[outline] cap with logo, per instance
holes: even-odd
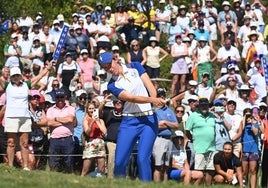
[[[102,66],[100,65],[111,63],[113,59],[113,54],[109,52],[105,52],[101,54],[100,53],[98,60],[99,65]]]

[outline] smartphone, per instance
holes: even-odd
[[[253,108],[253,112],[252,110],[253,114],[253,115],[257,116],[259,112],[258,108]]]
[[[99,119],[99,110],[98,109],[94,109],[93,111],[93,115],[95,119]]]

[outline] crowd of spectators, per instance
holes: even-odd
[[[16,165],[26,170],[43,169],[48,163],[51,170],[69,173],[78,173],[84,176],[89,174],[98,177],[113,177],[114,161],[118,128],[122,119],[124,102],[107,92],[107,85],[112,76],[98,65],[97,57],[102,53],[111,51],[115,60],[125,65],[136,62],[141,64],[154,84],[158,97],[165,99],[168,103],[163,107],[156,110],[159,131],[152,152],[153,180],[157,181],[183,178],[186,185],[194,179],[197,186],[204,180],[207,186],[213,183],[233,183],[242,186],[248,184],[255,188],[257,184],[258,164],[262,163],[262,187],[267,187],[268,171],[268,157],[267,86],[265,76],[268,70],[266,65],[267,57],[268,26],[264,21],[264,16],[268,10],[260,0],[256,0],[251,4],[242,0],[223,1],[219,10],[213,6],[213,0],[195,1],[188,7],[182,4],[174,4],[174,0],[160,0],[157,4],[147,1],[139,2],[131,1],[126,4],[120,1],[115,7],[105,6],[100,2],[96,3],[96,7],[81,6],[78,12],[66,16],[72,20],[69,24],[61,13],[50,23],[39,11],[34,19],[27,15],[26,10],[22,10],[21,16],[12,22],[2,15],[0,34],[10,33],[10,37],[3,50],[4,64],[0,81],[0,117],[2,122],[0,128],[0,152],[3,162],[11,166]],[[170,71],[172,82],[168,91],[164,88],[159,88],[158,80],[161,74],[161,65],[169,55],[172,59]],[[54,59],[53,54],[57,46],[64,25],[70,27],[58,59]],[[131,157],[127,174],[135,179],[138,173],[135,157]],[[163,48],[158,45],[165,35],[168,39]],[[126,51],[126,59],[121,53]]]

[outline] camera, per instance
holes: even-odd
[[[215,112],[224,112],[225,111],[224,106],[215,106],[214,108]]]

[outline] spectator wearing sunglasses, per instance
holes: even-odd
[[[81,89],[80,89],[76,91],[76,101],[77,107],[76,105],[75,115],[77,119],[77,125],[74,129],[74,139],[75,143],[74,154],[78,155],[82,155],[83,152],[81,134],[82,136],[83,130],[83,126],[82,124],[85,112],[85,106],[87,102],[88,98],[88,96],[85,90]],[[83,162],[81,156],[75,156],[74,159],[74,171],[76,171],[80,173]]]
[[[66,173],[73,173],[73,161],[74,143],[75,145],[73,134],[74,128],[77,124],[75,114],[75,108],[71,106],[66,103],[66,94],[65,90],[61,88],[56,91],[55,94],[56,104],[48,109],[47,114],[48,125],[50,129],[51,134],[50,139],[49,153],[50,155],[49,160],[50,170],[55,171],[62,171]]]

